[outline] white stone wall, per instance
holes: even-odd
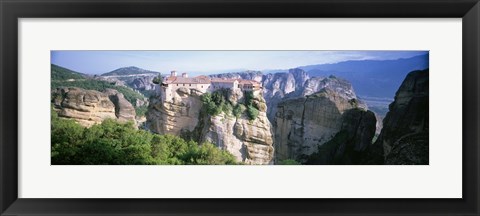
[[[195,89],[203,93],[210,92],[212,91],[212,87],[211,84],[168,84],[168,87],[162,87],[163,92],[162,93],[162,100],[167,101],[171,101],[174,96],[175,92],[178,90],[176,89],[182,88]]]
[[[209,89],[210,85],[211,84],[169,84],[169,88],[171,88],[173,92],[177,90],[179,88],[184,87],[190,89],[196,89],[202,92],[206,92]]]
[[[213,91],[224,88],[225,89],[231,89],[235,90],[238,89],[238,81],[233,81],[235,82],[212,82],[213,90]]]

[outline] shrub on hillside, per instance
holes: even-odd
[[[57,165],[70,165],[74,164],[81,165],[109,165],[113,164],[126,165],[172,164],[236,164],[234,156],[228,152],[220,149],[209,143],[200,145],[193,141],[187,141],[181,138],[171,135],[163,135],[153,134],[147,131],[134,129],[133,123],[120,123],[112,119],[108,119],[99,124],[93,126],[89,128],[84,128],[74,121],[59,118],[52,109],[51,134],[51,163]]]

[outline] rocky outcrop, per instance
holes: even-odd
[[[383,164],[429,164],[429,144],[428,140],[429,110],[429,95],[428,91],[429,87],[429,69],[426,70],[410,72],[405,79],[396,94],[394,102],[389,106],[389,110],[383,122],[383,128],[375,144],[377,160],[372,163]]]
[[[130,87],[136,90],[143,91],[150,91],[154,90],[155,86],[154,82],[153,84],[153,80],[156,76],[154,75],[150,75],[152,76],[140,76],[135,78],[127,83],[129,87]]]
[[[185,131],[193,131],[198,123],[199,116],[202,106],[202,102],[200,98],[201,93],[187,88],[179,88],[175,93],[172,101],[161,101],[161,96],[157,96],[151,97],[147,114],[147,126],[152,131],[161,134],[173,134],[179,136]]]
[[[321,77],[316,77],[310,78],[307,72],[298,68],[288,69],[288,72],[281,72],[262,75],[262,73],[257,71],[249,71],[245,72],[210,75],[211,77],[224,78],[236,78],[256,80],[262,83],[263,89],[263,98],[264,96],[268,108],[267,113],[268,118],[272,123],[275,119],[275,115],[277,112],[277,104],[288,98],[303,97],[317,92],[324,88],[329,88],[335,91],[342,96],[350,99],[357,98],[350,83],[346,80],[331,76],[325,78]],[[362,105],[366,107],[363,103]]]
[[[303,97],[285,100],[278,104],[277,111],[274,122],[275,134],[275,151],[277,161],[288,159],[302,160],[307,156],[315,152],[317,148],[330,140],[343,128],[348,127],[342,124],[344,117],[343,113],[350,109],[360,108],[359,101],[355,98],[344,97],[336,91],[326,87],[319,92]],[[373,126],[375,130],[375,124]]]
[[[329,141],[324,144],[319,146],[316,152],[306,157],[306,164],[324,165],[331,164],[348,164],[350,165],[363,164],[365,158],[367,154],[366,151],[371,145],[375,130],[376,119],[374,112],[356,108],[345,111],[342,116],[342,125],[340,131]]]
[[[250,120],[245,113],[238,117],[222,112],[221,114],[213,116],[206,115],[201,117],[202,121],[200,131],[200,138],[201,142],[210,142],[215,144],[219,147],[228,151],[234,155],[238,161],[248,164],[272,164],[274,152],[273,145],[273,138],[271,125],[266,115],[266,105],[260,91],[254,95],[253,105],[259,108],[259,114],[254,120]],[[229,92],[229,100],[234,103],[242,103],[244,97],[241,91]]]
[[[136,117],[135,109],[131,103],[125,99],[123,94],[118,92],[117,90],[111,89],[106,89],[104,93],[107,94],[110,100],[114,104],[115,108],[115,114],[117,118],[117,119],[125,121],[135,121],[135,115]]]
[[[172,134],[195,140],[200,143],[209,142],[216,145],[220,148],[228,151],[236,157],[238,162],[242,162],[248,164],[271,164],[273,159],[273,136],[271,130],[271,125],[266,116],[266,111],[267,107],[260,91],[255,92],[252,103],[259,109],[259,115],[251,121],[244,112],[239,116],[235,116],[231,113],[222,112],[216,115],[209,115],[204,108],[201,99],[201,93],[196,91],[185,88],[181,88],[176,91],[172,102],[160,100],[161,96],[152,97],[147,115],[147,126],[151,131],[161,134]],[[229,90],[226,99],[232,104],[243,103],[245,99],[244,93],[240,90],[233,91]]]
[[[117,91],[112,89],[108,89],[104,92],[100,92],[92,90],[87,90],[79,88],[58,88],[52,91],[52,102],[54,106],[54,110],[58,113],[59,117],[68,118],[73,119],[82,125],[88,127],[100,123],[107,118],[116,119],[123,122],[130,121],[135,122],[135,110],[131,104],[125,99],[123,95]]]
[[[262,84],[264,97],[269,108],[267,111],[267,115],[271,122],[273,121],[276,113],[277,105],[285,96],[291,93],[302,91],[305,83],[309,78],[308,74],[304,71],[300,69],[296,68],[295,69],[291,69],[286,73],[281,73],[267,74],[263,76]]]
[[[330,76],[325,78],[318,77],[314,77],[306,81],[304,86],[303,86],[301,91],[299,91],[299,96],[307,96],[317,92],[324,88],[330,89],[336,92],[340,96],[348,99],[352,99],[357,98],[352,86],[349,82],[343,79],[334,76]]]

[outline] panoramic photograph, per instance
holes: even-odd
[[[364,50],[348,51],[217,51],[51,50],[51,103],[51,165],[429,165],[429,52],[416,50],[400,51],[393,50],[371,51]]]

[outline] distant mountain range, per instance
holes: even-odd
[[[322,64],[302,66],[298,68],[306,71],[309,77],[327,77],[333,75],[348,80],[352,85],[359,97],[380,98],[384,98],[392,100],[401,83],[410,71],[421,70],[429,68],[429,54],[408,58],[392,60],[353,60],[330,64]],[[133,66],[119,68],[110,72],[101,74],[101,77],[110,77],[114,76],[123,81],[130,86],[137,77],[136,75],[150,74],[152,77],[160,73],[156,71],[152,71]],[[52,79],[62,78],[63,79],[78,79],[89,76],[52,64]],[[262,72],[255,71],[252,75],[262,81],[262,74],[288,73],[289,70],[266,70]],[[239,73],[227,73],[231,76],[240,76]],[[248,73],[253,71],[247,71],[242,73]],[[246,79],[254,79],[250,77]]]
[[[131,67],[123,67],[112,71],[107,73],[101,74],[101,76],[120,76],[128,75],[147,74],[159,74],[159,72],[147,70],[133,66],[129,66]]]
[[[326,77],[332,75],[343,78],[351,82],[357,94],[363,96],[386,98],[393,98],[396,92],[408,73],[415,70],[421,70],[429,68],[429,55],[427,54],[404,59],[388,60],[357,60],[347,61],[331,64],[327,64],[311,65],[299,67],[307,72],[312,77]]]

